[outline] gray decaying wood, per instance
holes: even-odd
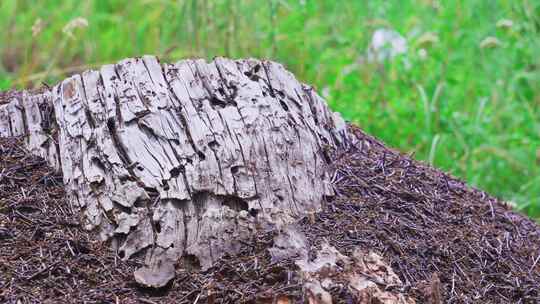
[[[73,205],[81,211],[81,219],[86,229],[97,231],[103,240],[111,240],[121,257],[127,259],[136,254],[145,254],[146,266],[134,273],[137,281],[148,286],[161,287],[174,276],[174,264],[183,256],[196,258],[204,270],[225,253],[234,253],[239,249],[241,240],[249,238],[258,230],[280,227],[319,209],[323,196],[333,194],[325,167],[328,162],[328,151],[348,143],[345,124],[339,115],[331,112],[322,98],[310,87],[300,83],[282,65],[269,61],[216,59],[209,63],[202,60],[184,60],[174,64],[160,64],[156,57],[146,56],[104,66],[98,71],[89,71],[68,78],[50,90],[38,93],[24,92],[11,95],[9,103],[0,105],[0,136],[25,135],[28,148],[49,161],[51,165],[62,171],[67,191]]]
[[[385,264],[382,258],[374,252],[363,250],[359,247],[355,248],[350,256],[344,255],[334,247],[326,243],[322,243],[320,249],[312,248],[311,255],[309,253],[309,242],[294,224],[281,229],[274,239],[274,246],[269,249],[273,262],[277,262],[286,259],[295,261],[297,268],[296,275],[302,279],[302,288],[309,303],[318,304],[330,304],[334,302],[329,290],[346,288],[356,299],[355,303],[364,304],[372,303],[397,304],[414,304],[415,300],[401,293],[405,286],[389,265]]]

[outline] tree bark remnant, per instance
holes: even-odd
[[[28,149],[45,159],[62,173],[68,194],[74,207],[80,210],[81,220],[86,229],[97,231],[102,240],[110,240],[121,258],[127,259],[137,254],[145,254],[145,266],[135,272],[135,278],[141,284],[153,287],[163,287],[174,275],[174,264],[182,257],[187,257],[206,270],[223,254],[237,252],[243,240],[247,240],[258,231],[282,227],[305,215],[319,210],[324,196],[333,195],[326,168],[331,150],[347,145],[346,125],[339,115],[330,111],[325,102],[312,88],[300,83],[282,65],[269,61],[216,59],[208,63],[203,60],[185,60],[172,64],[161,64],[155,56],[144,56],[104,66],[98,71],[88,71],[68,78],[49,90],[38,92],[17,92],[4,96],[4,105],[0,100],[0,136],[24,136]]]

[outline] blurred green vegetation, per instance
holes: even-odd
[[[72,73],[131,56],[154,53],[169,62],[188,57],[211,58],[215,56],[270,58],[283,63],[303,81],[314,85],[336,111],[368,132],[405,152],[414,152],[417,158],[424,160],[508,201],[515,202],[521,210],[536,218],[540,218],[540,2],[534,0],[436,1],[321,1],[303,0],[234,1],[230,0],[210,1],[150,1],[62,1],[58,0],[30,1],[1,0],[0,8],[0,89],[32,87],[44,82],[51,84]],[[370,63],[364,59],[374,31],[382,28],[393,29],[407,39],[407,52],[383,63]],[[481,47],[482,41],[492,47]]]

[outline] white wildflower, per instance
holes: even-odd
[[[409,59],[410,58],[404,57],[403,56],[402,61],[403,65],[406,70],[410,70],[412,67],[412,65]]]
[[[423,0],[422,3],[423,4],[437,10],[441,8],[441,5],[439,1],[435,0]]]
[[[357,61],[359,61],[348,65],[347,65],[342,68],[341,73],[344,76],[346,76],[357,70],[359,65],[359,62],[363,62],[363,58],[360,56]]]
[[[407,42],[405,38],[401,36],[398,32],[392,30],[386,29],[378,29],[373,34],[371,43],[368,49],[367,60],[371,62],[376,61],[381,62],[388,59],[392,58],[396,56],[407,52]]]
[[[322,90],[321,94],[323,98],[328,99],[330,96],[330,88],[327,86],[325,86]]]
[[[31,29],[32,31],[32,36],[34,37],[38,36],[41,31],[43,30],[44,26],[43,22],[41,18],[39,18],[35,20],[34,24],[33,24]]]
[[[426,32],[420,36],[416,42],[416,45],[419,47],[423,47],[423,48],[431,46],[439,42],[439,38],[437,34],[432,32]]]
[[[487,48],[495,48],[499,46],[501,46],[501,42],[495,37],[490,36],[488,37],[487,37],[480,42],[480,48],[484,49]]]
[[[519,206],[518,205],[515,201],[509,200],[504,202],[506,205],[512,209],[518,209]]]
[[[502,20],[498,20],[496,24],[496,27],[502,29],[511,29],[513,26],[513,21],[509,19],[500,19]]]
[[[88,23],[87,19],[80,17],[76,17],[78,18],[73,19],[66,24],[63,28],[62,32],[72,39],[73,36],[73,31],[78,28],[81,28],[88,27]]]
[[[419,58],[423,60],[426,59],[428,54],[427,53],[426,49],[422,48],[418,50],[418,54]]]

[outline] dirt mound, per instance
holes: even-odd
[[[436,303],[438,295],[446,303],[540,303],[540,227],[525,217],[510,210],[502,203],[483,192],[467,187],[463,182],[389,149],[376,140],[353,128],[360,141],[349,150],[338,154],[332,168],[336,197],[324,204],[323,211],[303,219],[298,225],[307,237],[313,253],[328,244],[338,249],[342,255],[351,256],[356,248],[374,251],[383,257],[404,284],[399,291],[421,303]],[[268,249],[273,246],[275,234],[263,233],[244,245],[243,251],[238,256],[227,256],[205,273],[199,272],[197,262],[186,259],[177,268],[176,279],[163,290],[153,291],[138,288],[131,274],[142,263],[136,258],[127,262],[120,260],[107,244],[101,244],[79,226],[77,214],[65,199],[61,178],[49,169],[43,161],[26,153],[18,139],[0,139],[0,302],[15,303],[69,302],[102,303],[237,303],[241,302],[278,303],[304,302],[301,279],[294,274],[297,267],[292,260],[273,261]],[[349,289],[334,286],[330,291],[335,302],[355,303],[356,299]],[[399,288],[375,282],[385,291]]]

